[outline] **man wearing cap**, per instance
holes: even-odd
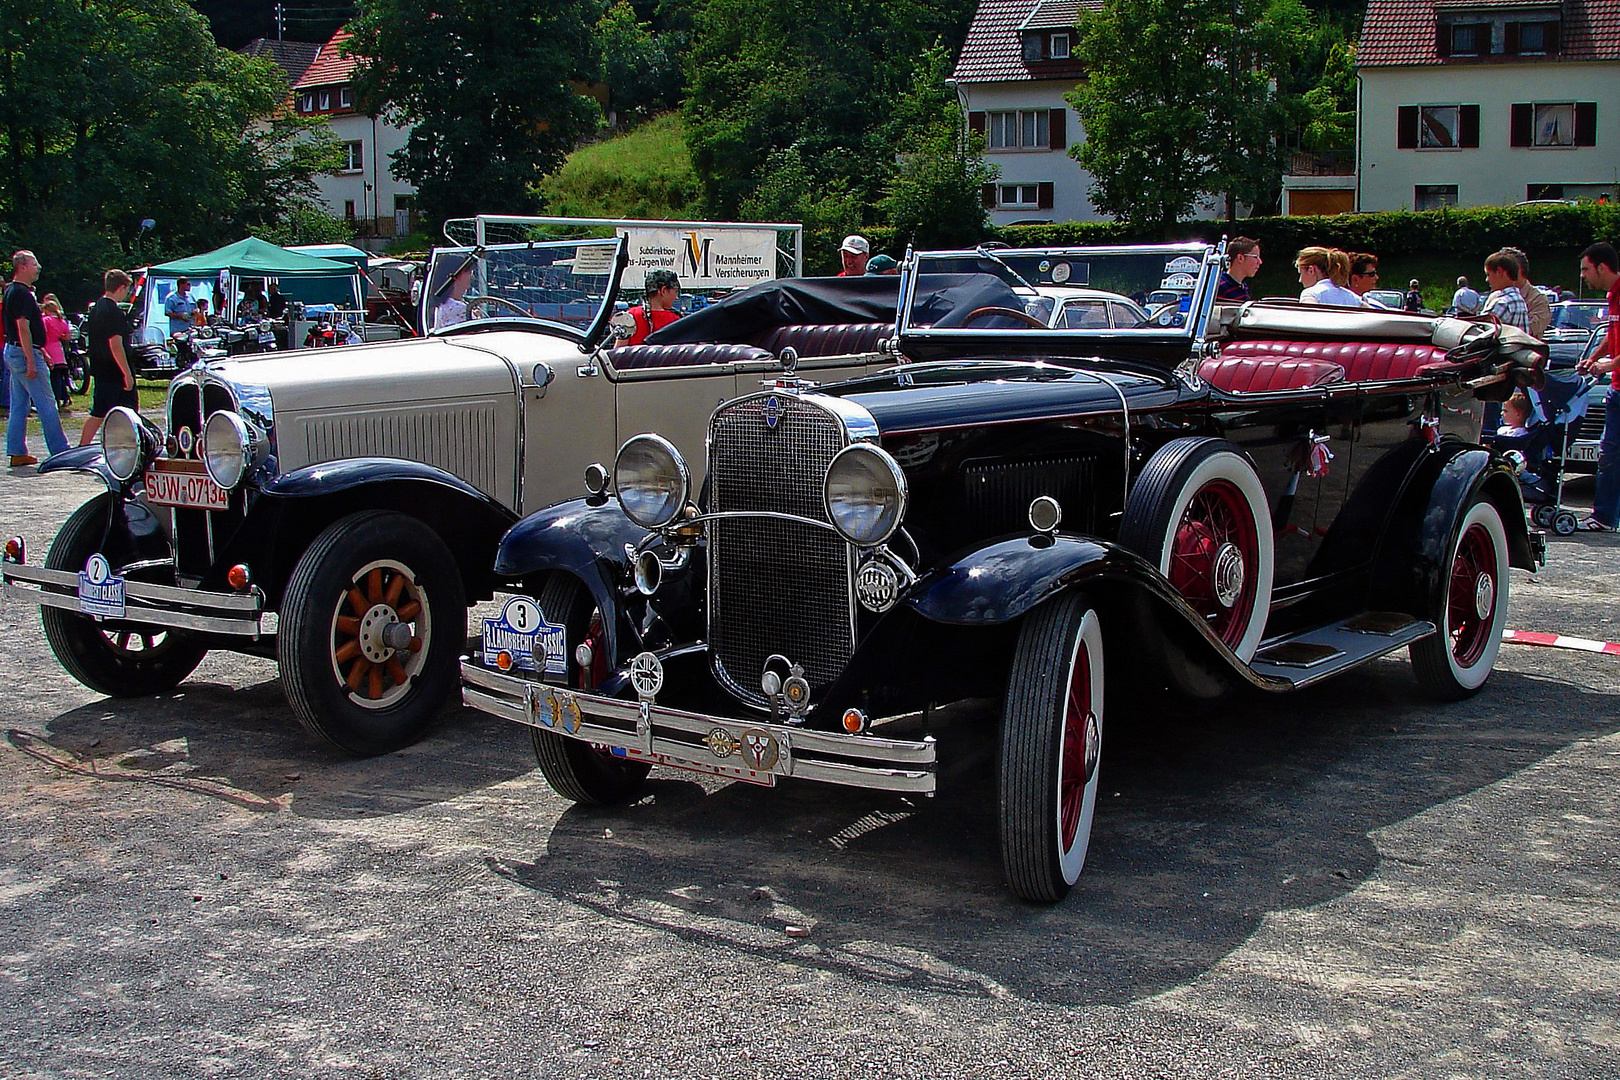
[[[878,254],[869,259],[865,272],[865,276],[879,276],[896,275],[900,272],[897,261],[890,256],[883,254]]]
[[[870,245],[867,239],[857,234],[852,234],[845,237],[840,247],[843,269],[837,276],[844,277],[861,276],[865,274],[870,255]]]
[[[171,335],[185,333],[193,324],[196,302],[189,294],[191,282],[185,277],[179,277],[176,282],[175,291],[164,300],[164,312],[168,319],[168,328]]]

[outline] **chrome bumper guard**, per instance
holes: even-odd
[[[615,755],[770,786],[780,777],[788,776],[862,788],[930,794],[935,791],[936,742],[930,735],[919,741],[839,734],[774,724],[748,722],[570,690],[489,669],[473,658],[462,658],[463,701],[468,705],[495,716],[607,748]]]
[[[223,593],[125,580],[125,615],[109,622],[134,623],[253,638],[260,638],[264,596],[256,590],[250,593]],[[45,606],[80,612],[78,573],[9,562],[0,563],[0,594]]]

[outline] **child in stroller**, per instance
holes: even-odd
[[[1481,441],[1502,451],[1516,451],[1525,461],[1518,479],[1533,522],[1562,536],[1572,535],[1577,525],[1576,514],[1561,505],[1567,449],[1579,420],[1585,415],[1589,392],[1595,383],[1591,377],[1571,373],[1547,372],[1542,390],[1518,391],[1501,406],[1500,425],[1493,428],[1487,413],[1486,431]]]

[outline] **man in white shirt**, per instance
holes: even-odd
[[[1482,298],[1478,292],[1470,287],[1467,276],[1459,276],[1457,280],[1457,287],[1452,299],[1452,305],[1459,315],[1471,315],[1478,314]]]

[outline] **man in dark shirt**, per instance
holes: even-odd
[[[93,383],[92,406],[81,437],[80,446],[92,443],[107,413],[116,406],[124,406],[138,411],[139,404],[129,357],[132,351],[131,329],[128,318],[121,306],[128,298],[132,280],[124,271],[115,268],[107,271],[104,277],[104,293],[91,308],[84,326]]]
[[[1258,241],[1240,235],[1227,243],[1228,268],[1222,274],[1217,286],[1216,301],[1224,303],[1240,303],[1248,301],[1251,297],[1246,281],[1254,276],[1263,264]]]
[[[41,272],[39,261],[31,251],[19,250],[13,254],[13,279],[6,287],[0,303],[0,318],[4,325],[3,359],[9,374],[10,404],[6,433],[7,450],[12,468],[35,464],[39,460],[27,452],[26,435],[30,399],[38,412],[49,452],[55,454],[68,448],[61,426],[43,347],[46,339],[42,312],[31,288]]]

